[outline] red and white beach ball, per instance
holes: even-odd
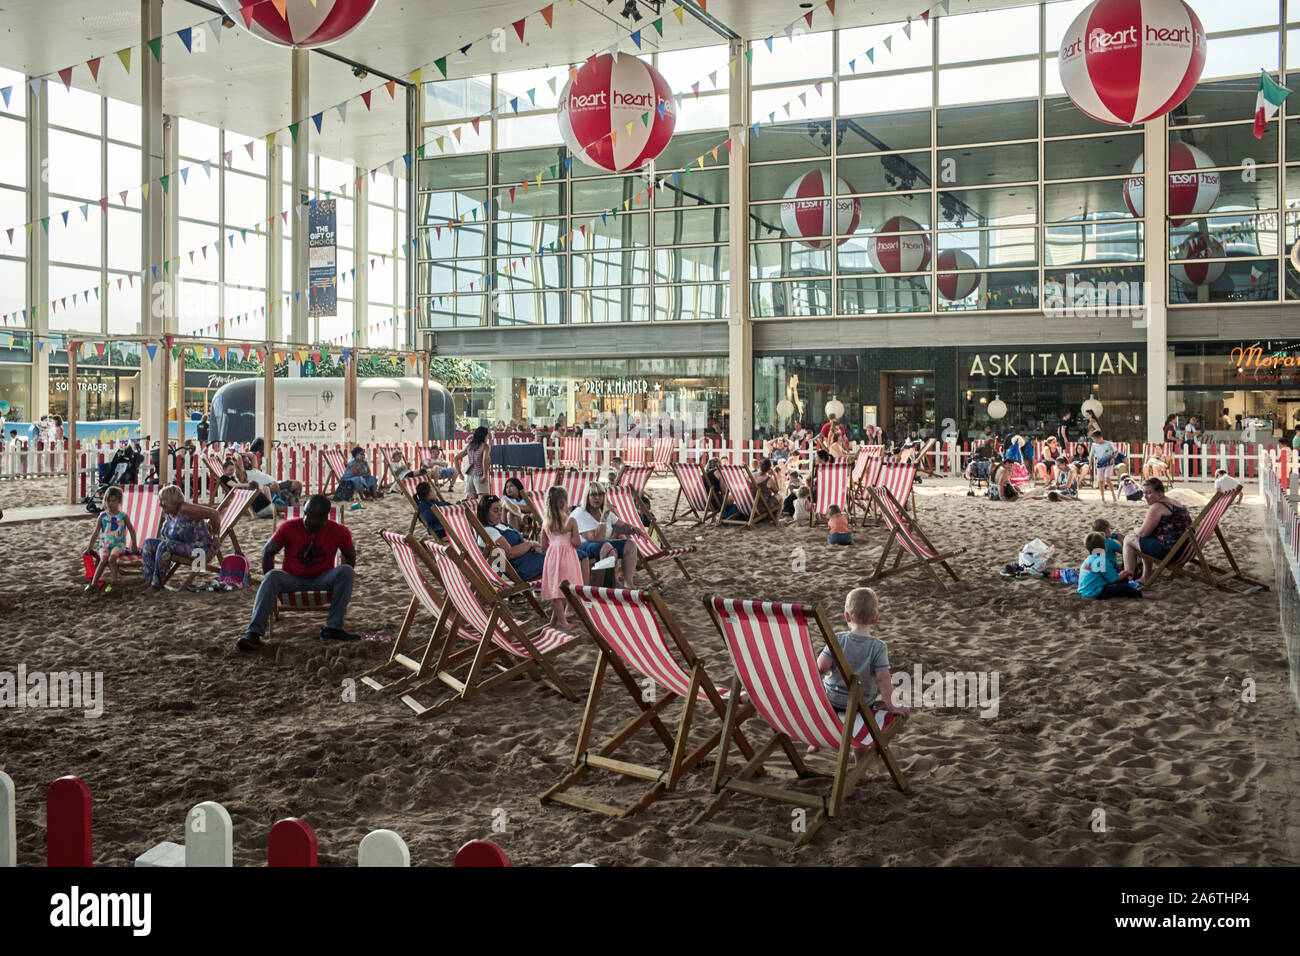
[[[252,17],[248,27],[253,35],[277,45],[301,48],[319,47],[341,39],[361,24],[377,4],[377,0],[274,0],[264,0],[251,5]],[[221,5],[229,17],[242,27],[247,23],[240,9],[250,7],[250,0],[220,0]]]
[[[1207,48],[1206,34],[1196,14],[1183,0],[1097,0],[1081,12],[1064,34],[1057,63],[1065,92],[1080,110],[1097,120],[1116,125],[1135,125],[1160,116],[1180,105],[1194,88],[1204,67]]]
[[[886,220],[867,242],[867,253],[872,266],[876,272],[888,274],[923,271],[928,267],[930,259],[930,244],[928,234],[923,233],[912,235],[889,235],[902,231],[921,230],[921,226],[909,217],[897,216]]]
[[[854,190],[842,179],[837,180],[839,199],[826,198],[831,192],[828,173],[821,170],[812,170],[795,180],[786,191],[780,212],[783,228],[788,235],[801,239],[804,244],[816,250],[830,244],[828,239],[803,237],[837,236],[836,245],[843,244],[858,227],[861,211],[859,199],[843,195]],[[835,211],[835,218],[832,222],[832,205]]]
[[[587,61],[563,88],[557,109],[558,128],[569,150],[586,164],[608,171],[635,169],[656,158],[668,144],[675,129],[676,105],[667,82],[653,67],[634,56],[602,54]]]
[[[979,268],[975,259],[963,250],[956,249],[941,251],[938,255],[936,263],[938,292],[941,297],[948,301],[958,301],[966,298],[978,287],[981,277],[980,273],[968,271],[956,272],[950,270],[973,270]]]
[[[1193,286],[1210,285],[1223,276],[1227,263],[1222,261],[1214,262],[1200,260],[1224,258],[1225,254],[1222,243],[1199,234],[1186,242],[1179,248],[1177,260],[1171,261],[1170,270],[1171,276],[1185,284]]]
[[[1173,227],[1182,225],[1186,218],[1208,213],[1217,202],[1221,185],[1220,173],[1203,171],[1215,166],[1215,161],[1200,149],[1182,142],[1173,142],[1169,151],[1169,213]],[[1144,208],[1144,154],[1139,154],[1131,169],[1132,177],[1124,182],[1124,202],[1135,217],[1142,217]]]

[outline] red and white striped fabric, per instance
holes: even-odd
[[[653,680],[666,690],[684,698],[689,692],[691,680],[672,653],[670,643],[653,608],[647,600],[645,591],[575,586],[573,590],[591,619],[600,636],[629,667]],[[726,700],[730,688],[718,688],[720,696]],[[703,690],[698,690],[698,696],[702,701],[708,697]]]
[[[540,521],[544,524],[547,508],[547,491],[525,491],[525,497],[537,514]]]
[[[277,510],[276,527],[290,520],[301,519],[304,515],[305,507],[295,506]],[[338,524],[345,524],[345,510],[341,507],[335,506],[330,509],[330,518]]]
[[[491,494],[499,498],[503,495],[506,482],[511,478],[517,478],[524,489],[529,489],[531,481],[529,470],[523,469],[501,469],[493,468],[489,475],[489,483]]]
[[[720,598],[710,600],[743,686],[759,713],[778,731],[805,744],[838,751],[843,725],[827,698],[818,669],[805,606]],[[860,745],[869,737],[869,729],[859,716],[860,727],[854,727],[854,743]]]
[[[332,475],[336,482],[344,477],[347,471],[347,467],[345,459],[341,450],[337,449],[327,449],[322,452],[322,455],[329,468]]]
[[[136,532],[137,544],[142,548],[148,538],[157,537],[162,520],[162,509],[158,494],[159,488],[155,485],[127,485],[122,487],[123,495],[122,510],[129,517]],[[139,555],[139,551],[131,553]]]
[[[435,618],[440,618],[444,602],[441,595],[429,587],[421,571],[418,558],[402,534],[386,530],[381,530],[381,536],[390,548],[403,578],[415,599]],[[468,640],[478,640],[477,635],[461,626],[458,629],[458,635]],[[432,544],[431,548],[441,547]]]
[[[643,494],[647,482],[652,472],[652,467],[643,465],[637,466],[628,465],[621,470],[618,481],[620,487],[633,489],[638,494]]]
[[[753,513],[755,507],[754,490],[748,469],[742,466],[727,464],[721,464],[719,470],[724,485],[730,497],[731,504],[735,505],[741,514],[747,517]]]
[[[690,507],[702,517],[708,513],[708,492],[704,482],[702,465],[696,463],[671,463],[671,468],[678,481],[682,493]]]
[[[606,502],[619,520],[644,532],[645,536],[633,536],[632,540],[636,543],[639,554],[648,561],[678,557],[695,552],[694,545],[665,551],[658,542],[649,537],[649,530],[642,521],[632,494],[627,488],[614,487],[606,490]]]
[[[528,477],[528,481],[524,490],[544,493],[557,482],[560,472],[556,469],[538,469],[531,472]]]
[[[816,492],[813,515],[826,515],[832,505],[838,506],[842,512],[848,509],[847,497],[852,475],[853,466],[847,462],[836,461],[827,463],[818,463],[815,476]]]
[[[511,639],[510,632],[504,625],[502,616],[497,616],[495,629],[488,635],[489,615],[480,603],[470,583],[444,548],[433,546],[432,550],[439,575],[448,596],[459,615],[471,631],[475,632],[478,638],[489,638],[496,645],[514,656],[527,659],[532,656],[525,647]],[[543,655],[577,638],[576,636],[547,626],[530,639],[538,652]]]
[[[562,441],[562,446],[559,457],[559,466],[563,468],[567,467],[578,468],[582,466],[582,437],[565,437]]]
[[[888,464],[883,467],[881,475],[875,486],[882,486],[888,489],[901,508],[906,508],[911,495],[917,470],[917,462],[910,462],[903,464]]]
[[[937,556],[922,541],[913,536],[906,521],[904,521],[892,496],[882,491],[877,491],[877,499],[886,515],[887,521],[891,528],[897,541],[917,558],[924,560],[928,560]]]
[[[565,488],[570,508],[582,507],[587,485],[598,480],[598,472],[569,470],[559,477],[556,483]]]
[[[458,550],[468,561],[477,573],[494,588],[505,588],[514,586],[514,582],[498,572],[487,559],[478,543],[478,535],[471,524],[464,506],[454,505],[446,508],[435,505],[435,510],[445,531],[456,545]]]
[[[246,506],[258,492],[247,488],[236,488],[231,490],[223,500],[220,507],[220,513],[218,542],[223,539],[242,515]]]
[[[878,486],[885,464],[883,457],[877,456],[868,459],[864,476],[857,486],[857,500],[871,502],[866,489]]]
[[[647,443],[644,437],[626,437],[623,444],[623,461],[625,465],[644,465],[646,461],[646,455]]]
[[[675,439],[671,437],[661,437],[655,439],[653,443],[653,459],[651,463],[652,467],[655,471],[667,471],[672,461],[675,448]]]
[[[1203,551],[1209,543],[1219,522],[1233,502],[1233,494],[1221,494],[1218,498],[1209,508],[1207,512],[1193,532],[1193,536],[1197,544]],[[1182,566],[1194,555],[1191,547],[1184,546],[1178,556],[1171,562],[1171,566]]]

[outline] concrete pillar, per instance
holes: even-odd
[[[39,93],[33,94],[30,84],[23,84],[28,119],[26,136],[27,178],[25,214],[27,222],[34,224],[26,236],[26,254],[27,324],[33,335],[31,346],[32,375],[31,380],[31,401],[24,411],[27,422],[35,422],[48,413],[49,397],[49,365],[54,346],[49,340],[40,345],[41,338],[47,335],[50,325],[48,309],[49,292],[48,279],[48,232],[39,224],[48,214],[48,184],[46,175],[48,151],[47,106],[47,80],[39,83]],[[70,419],[75,413],[74,395],[70,395]]]
[[[78,504],[78,471],[77,438],[78,403],[77,356],[79,349],[79,343],[69,341],[67,350],[68,362],[68,386],[69,404],[65,424],[65,432],[67,443],[67,491],[66,502],[70,505]]]
[[[370,278],[368,245],[369,237],[367,206],[369,200],[370,184],[366,170],[353,168],[354,179],[359,175],[361,184],[356,190],[354,198],[354,215],[353,258],[355,270],[354,277],[355,281],[351,289],[354,305],[350,330],[355,331],[368,323],[368,305]],[[396,346],[395,340],[386,344]],[[395,325],[393,335],[397,336]]]
[[[748,440],[753,434],[753,359],[752,326],[749,313],[748,202],[748,155],[750,70],[743,39],[730,42],[729,56],[737,62],[736,74],[731,78],[729,98],[729,134],[732,144],[729,172],[729,244],[731,265],[728,334],[730,425],[729,439]]]
[[[1144,124],[1144,237],[1146,293],[1147,412],[1147,440],[1163,441],[1163,424],[1167,414],[1170,365],[1168,359],[1168,308],[1167,221],[1168,185],[1167,152],[1168,135],[1166,116]]]
[[[159,343],[166,331],[165,320],[168,298],[162,267],[165,256],[165,199],[158,181],[164,171],[164,120],[162,108],[162,66],[150,54],[137,57],[141,89],[141,182],[150,186],[148,199],[142,201],[141,230],[141,276],[144,286],[141,307],[140,332]],[[166,348],[159,348],[153,362],[149,362],[147,350],[142,352],[140,389],[138,407],[142,434],[165,440],[167,397],[163,366],[170,358]],[[141,50],[145,49],[147,41],[162,34],[162,0],[140,0]],[[153,271],[154,266],[159,270],[156,280]]]
[[[293,209],[290,216],[293,225],[291,288],[285,291],[301,293],[291,302],[292,318],[287,338],[297,344],[307,344],[311,341],[308,315],[309,299],[308,291],[309,259],[307,207],[303,204],[309,197],[308,191],[310,154],[311,118],[309,99],[310,51],[294,49],[291,54],[291,116],[299,125],[297,141],[293,143],[291,188],[290,193]]]
[[[414,246],[410,243],[418,234],[419,227],[418,188],[419,160],[415,158],[406,172],[406,215],[404,232],[406,273],[400,280],[405,282],[406,296],[406,309],[410,309],[408,343],[428,352],[428,344],[424,337],[415,331],[422,326],[418,296],[418,243]],[[407,120],[407,149],[414,154],[424,140],[423,125],[423,92],[420,86],[406,88]]]
[[[279,144],[275,149],[268,151],[267,214],[273,225],[266,232],[266,265],[267,269],[265,335],[271,342],[283,340],[284,312],[282,298],[284,294],[283,281],[283,262],[284,258],[283,227],[280,217],[283,208],[283,150]]]

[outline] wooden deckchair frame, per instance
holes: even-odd
[[[869,579],[874,580],[917,569],[925,570],[936,584],[946,587],[946,583],[935,571],[932,565],[937,564],[956,582],[960,579],[947,562],[952,558],[965,553],[967,549],[963,547],[941,553],[928,539],[915,516],[909,514],[897,501],[887,487],[880,486],[868,488],[868,492],[878,513],[884,521],[890,534],[875,570]],[[919,542],[933,555],[929,558],[918,555],[905,542],[909,538]],[[895,553],[894,561],[890,569],[885,567],[892,549]],[[903,558],[910,553],[914,559],[910,562],[902,564]]]
[[[658,554],[646,555],[638,548],[638,562],[650,575],[653,580],[658,581],[653,565],[668,558],[675,562],[686,580],[692,580],[689,571],[681,560],[682,556],[696,552],[694,545],[679,549],[675,549],[667,542],[662,529],[650,510],[648,523],[642,520],[633,500],[633,514],[626,514],[611,503],[610,507],[618,519],[643,531],[647,536],[659,549]],[[637,547],[636,540],[628,539],[633,546]],[[607,502],[612,502],[612,498],[607,492]],[[631,492],[630,487],[617,489]]]
[[[332,495],[337,489],[340,482],[347,474],[347,459],[342,449],[334,448],[321,449],[319,456],[320,469],[322,477],[328,475],[329,485],[323,485],[325,494]],[[342,471],[336,471],[330,457],[332,455],[338,455],[343,464]]]
[[[401,699],[421,718],[433,716],[498,684],[524,676],[543,681],[572,702],[578,699],[554,666],[551,659],[579,642],[571,639],[543,654],[532,641],[548,627],[540,621],[524,627],[514,617],[502,596],[483,580],[462,554],[453,549],[435,545],[455,567],[468,584],[472,597],[483,609],[487,619],[484,631],[480,632],[456,607],[433,554],[413,535],[408,535],[407,540],[417,558],[442,586],[451,615],[446,622],[437,660],[425,668],[427,677],[411,685]],[[514,642],[524,648],[529,657],[520,658],[501,647],[492,639],[499,625]],[[423,704],[414,697],[431,689],[450,690],[451,694],[430,705]],[[457,636],[471,633],[475,638],[464,647],[456,647]]]
[[[672,457],[676,449],[676,439],[671,437],[660,437],[653,439],[648,449],[648,463],[654,473],[664,472],[672,463]],[[667,448],[665,455],[660,455],[660,448]]]
[[[449,599],[430,586],[422,573],[419,579],[427,602],[413,592],[400,629],[394,641],[388,660],[362,673],[359,678],[363,684],[382,693],[400,692],[435,673],[435,664],[442,654],[451,626],[460,619]],[[417,647],[412,635],[415,619],[421,608],[431,613],[436,605],[437,609],[434,625],[422,649]],[[376,532],[397,561],[396,547],[386,536],[402,541],[404,547],[412,548],[411,541],[418,539],[414,534],[401,535],[395,532],[380,530]],[[389,683],[382,683],[380,678],[395,670],[399,672],[399,677]],[[477,637],[462,628],[457,636],[472,642]],[[403,572],[403,580],[410,589],[411,583]],[[422,543],[412,549],[428,547]]]
[[[429,479],[412,476],[398,480],[395,484],[398,489],[399,493],[412,509],[413,514],[407,530],[408,534],[413,533],[417,527],[421,526],[423,521],[418,504],[414,496],[414,487],[422,481],[429,481]],[[436,483],[430,481],[431,487],[436,488]],[[409,488],[407,482],[413,482]]]
[[[617,473],[612,484],[617,487],[627,488],[639,495],[644,493],[645,487],[654,470],[652,466],[644,465],[634,465],[624,464]],[[639,478],[639,484],[630,482],[635,482]]]
[[[679,669],[691,676],[687,694],[680,695],[653,679],[657,690],[654,701],[646,702],[643,688],[633,675],[631,667],[611,645],[592,618],[582,597],[612,590],[599,588],[577,588],[564,581],[560,588],[599,653],[579,730],[571,771],[540,798],[544,805],[554,802],[574,808],[623,818],[642,811],[668,791],[675,791],[681,779],[719,745],[727,704],[677,625],[654,584],[641,592],[660,625],[658,639],[666,633],[673,643],[661,642],[665,652],[671,658],[674,644],[686,666]],[[568,792],[593,768],[652,783],[634,802],[620,807]],[[603,744],[593,744],[592,737],[607,672],[611,668],[638,708],[638,713],[618,728]],[[651,728],[668,753],[667,765],[653,766],[616,759],[615,754],[644,728]],[[698,705],[709,703],[720,721],[717,730],[695,749],[687,751]],[[747,704],[734,728],[737,745],[747,758],[753,758],[753,751],[739,726],[754,710]],[[682,704],[675,735],[663,720],[664,711],[679,700]]]
[[[724,726],[711,787],[716,796],[693,822],[737,836],[786,850],[806,845],[828,820],[839,816],[844,800],[874,761],[863,759],[850,766],[856,720],[860,716],[868,729],[874,752],[885,765],[896,787],[905,793],[908,786],[888,744],[907,719],[899,714],[882,731],[865,702],[859,677],[852,672],[820,604],[802,609],[805,619],[816,622],[836,667],[848,686],[848,704],[842,722],[842,732],[833,773],[812,770],[800,756],[795,739],[773,728],[773,736],[733,775],[728,766],[730,736],[741,722],[743,711],[738,705],[743,685],[738,667],[731,683]],[[806,830],[792,841],[710,821],[735,794],[750,795],[815,811],[806,822]],[[769,784],[750,783],[779,748],[799,778],[828,778],[831,784],[826,795],[804,792]],[[725,644],[725,630],[710,595],[703,598],[707,610]]]
[[[549,617],[534,592],[533,583],[525,582],[502,552],[499,570],[496,564],[491,565],[495,573],[501,578],[512,582],[506,585],[498,585],[488,579],[475,568],[475,579],[492,588],[494,592],[504,599],[520,594],[526,599],[538,616],[545,619]],[[452,523],[446,519],[447,509],[435,504],[434,509],[438,515],[449,543],[453,545],[453,550],[464,551],[469,548],[477,548],[477,541],[466,542],[461,540]],[[453,503],[450,508],[461,508],[478,539],[490,544],[492,540],[471,508]],[[496,545],[491,545],[491,551],[501,551]],[[477,552],[488,561],[482,550]]]
[[[679,488],[669,525],[686,519],[693,516],[696,526],[702,525],[717,515],[717,509],[710,505],[711,497],[707,483],[704,479],[704,473],[703,466],[697,463],[691,462],[686,463],[670,462],[670,469],[679,482]],[[700,481],[705,497],[705,509],[703,514],[693,505],[686,494],[679,469],[698,469],[700,476]],[[679,508],[684,499],[688,513],[679,514]]]
[[[1251,593],[1255,590],[1270,590],[1267,584],[1248,577],[1242,572],[1220,526],[1233,505],[1227,505],[1212,529],[1232,570],[1212,565],[1195,533],[1209,517],[1212,510],[1221,499],[1235,497],[1234,492],[1216,492],[1162,560],[1139,552],[1139,556],[1148,570],[1145,580],[1144,589],[1154,588],[1162,576],[1188,578],[1221,591],[1240,594]],[[1191,552],[1180,560],[1175,559],[1185,547]],[[1229,587],[1229,583],[1241,584],[1245,589]]]
[[[725,480],[726,471],[721,471],[724,494],[718,513],[719,524],[737,525],[751,527],[764,520],[770,521],[777,527],[781,526],[780,514],[774,508],[759,492],[752,475],[745,466],[724,465],[723,468],[733,468],[742,472],[749,484],[754,505],[745,520],[734,518],[724,518],[728,503],[732,500],[730,483]],[[765,511],[766,515],[760,515],[760,511]]]

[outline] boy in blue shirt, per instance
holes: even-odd
[[[1085,546],[1089,552],[1079,568],[1078,594],[1087,598],[1105,599],[1114,598],[1141,598],[1145,596],[1138,588],[1131,586],[1128,571],[1118,571],[1108,558],[1105,535],[1095,530],[1086,537]]]
[[[1113,532],[1110,523],[1105,519],[1099,518],[1094,521],[1091,531],[1101,534],[1105,540],[1106,556],[1116,571],[1121,571],[1123,566],[1122,559],[1123,540],[1117,533]]]

